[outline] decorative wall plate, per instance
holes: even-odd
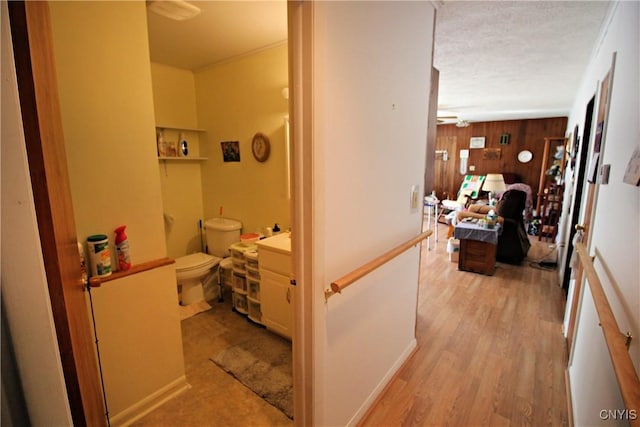
[[[527,150],[524,150],[520,152],[517,157],[518,161],[522,163],[527,163],[532,160],[533,156],[532,152],[531,152]]]
[[[264,162],[268,159],[270,152],[270,143],[269,138],[264,134],[259,132],[254,135],[252,142],[252,152],[256,160],[260,162]]]

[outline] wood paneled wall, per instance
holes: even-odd
[[[518,176],[517,182],[522,182],[531,186],[534,200],[539,190],[538,186],[544,149],[544,137],[563,137],[566,131],[567,123],[567,117],[554,118],[515,120],[471,123],[468,127],[459,128],[454,124],[443,124],[437,126],[437,139],[442,142],[442,137],[453,137],[446,140],[456,141],[456,148],[449,150],[449,161],[455,161],[455,172],[453,182],[453,188],[446,190],[442,183],[438,183],[438,176],[434,176],[434,188],[439,198],[455,198],[464,176],[459,173],[460,163],[459,153],[461,149],[468,149],[470,137],[485,137],[485,148],[492,149],[500,149],[500,157],[496,159],[483,159],[484,149],[470,149],[468,165],[475,166],[475,171],[468,170],[467,174],[480,175],[485,175],[489,173],[512,173]],[[522,164],[517,159],[518,153],[524,150],[530,150],[533,154],[532,161]],[[509,144],[500,145],[500,136],[507,132],[510,136]]]

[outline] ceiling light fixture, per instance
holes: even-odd
[[[467,127],[471,124],[466,120],[459,119],[456,124],[456,126],[460,128]]]
[[[201,11],[199,8],[182,0],[149,0],[147,4],[148,9],[157,14],[174,20],[181,21],[187,20],[193,18],[198,15]]]

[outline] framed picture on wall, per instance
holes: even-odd
[[[224,162],[240,162],[240,154],[239,141],[222,141],[221,144],[223,159]]]
[[[593,151],[591,161],[589,168],[588,183],[596,183],[597,181],[599,166],[599,159],[606,132],[606,127],[610,102],[609,104],[610,90],[612,83],[612,76],[615,65],[616,53],[614,52],[612,60],[612,65],[609,71],[607,72],[600,85],[600,90],[596,122],[596,130]]]
[[[623,178],[623,182],[636,186],[640,186],[640,143],[634,151],[628,164]]]
[[[501,157],[501,149],[499,148],[485,148],[483,151],[483,160],[499,160]]]
[[[481,149],[485,148],[485,142],[486,138],[484,137],[471,137],[470,140],[469,148],[474,149]]]

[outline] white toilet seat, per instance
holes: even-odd
[[[182,280],[186,280],[199,277],[205,274],[215,266],[219,264],[222,259],[214,256],[199,252],[197,253],[191,254],[181,257],[175,259],[176,276],[179,282]]]

